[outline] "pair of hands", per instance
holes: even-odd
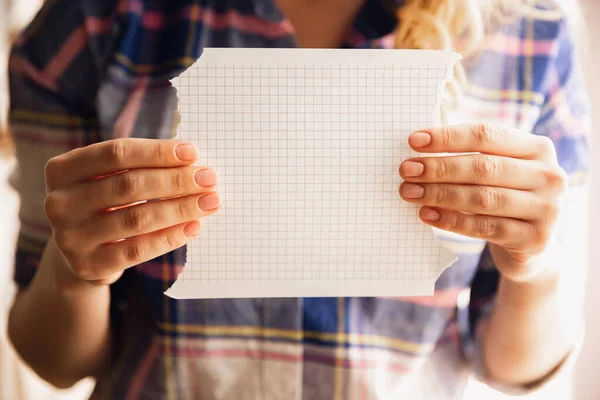
[[[51,159],[46,166],[46,213],[52,228],[54,241],[73,273],[82,280],[105,284],[116,281],[124,270],[183,246],[199,234],[201,219],[216,212],[221,204],[216,188],[217,176],[209,167],[192,167],[197,157],[197,151],[188,144],[167,140],[119,139],[77,149]],[[420,153],[482,153],[441,157],[422,157],[403,161],[399,172],[404,180],[399,193],[405,201],[421,205],[420,218],[431,226],[488,241],[498,269],[506,278],[517,281],[526,280],[537,272],[533,261],[547,246],[558,215],[560,198],[566,187],[567,177],[558,165],[553,144],[549,139],[508,129],[501,129],[485,124],[464,125],[413,132],[409,139],[410,146]]]

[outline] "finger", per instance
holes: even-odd
[[[451,153],[476,152],[516,158],[548,160],[555,161],[556,157],[555,147],[550,139],[510,128],[502,128],[484,123],[478,124],[466,124],[444,127],[432,128],[413,133],[408,140],[410,146],[417,151],[423,153]]]
[[[217,192],[154,202],[150,202],[101,214],[91,218],[81,230],[83,235],[87,235],[93,245],[111,242],[145,234],[189,221],[203,218],[216,212],[220,206],[220,199]]]
[[[146,262],[181,247],[197,236],[200,231],[200,221],[192,221],[125,240],[99,246],[92,254],[90,258],[88,268],[81,271],[83,279],[93,279],[98,280],[110,277],[119,272],[130,267]]]
[[[139,139],[128,138],[108,141],[73,150],[52,159],[46,165],[46,176],[47,184],[50,188],[59,187],[76,182],[95,178],[112,174],[126,170],[142,168],[165,168],[182,166],[191,164],[197,159],[197,150],[188,143],[169,140]]]
[[[218,176],[214,170],[204,167],[180,167],[178,168],[152,169],[144,169],[130,170],[123,173],[112,175],[98,180],[84,182],[68,189],[69,195],[65,197],[71,200],[69,205],[72,210],[77,210],[79,215],[86,217],[90,214],[107,209],[149,200],[171,198],[214,191]],[[85,199],[88,201],[82,202],[78,199]]]
[[[427,157],[410,159],[403,162],[400,167],[400,176],[407,181],[413,182],[434,183],[432,182],[463,184],[472,184],[503,187],[524,190],[534,190],[540,188],[561,188],[564,184],[563,180],[564,174],[560,169],[540,162],[490,155],[473,154],[469,155],[438,157]]]
[[[522,247],[524,243],[533,243],[537,238],[537,232],[534,224],[520,220],[502,217],[468,214],[450,210],[428,207],[422,207],[419,213],[420,218],[426,223],[437,228],[470,237],[480,239],[505,247],[515,248]]]
[[[116,273],[102,278],[91,282],[97,285],[102,286],[110,285],[114,283],[120,279],[123,274],[123,271],[121,271]]]
[[[525,191],[497,187],[470,185],[440,184],[436,183],[426,184],[418,184],[403,182],[400,188],[400,193],[403,199],[409,202],[424,205],[452,210],[472,213],[521,219],[526,220],[554,219],[558,212],[558,207],[549,203],[544,203],[542,199],[533,193]]]

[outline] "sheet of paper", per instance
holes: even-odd
[[[401,200],[397,191],[401,180],[398,171],[401,161],[416,154],[409,148],[407,138],[412,131],[439,124],[439,105],[444,86],[459,56],[454,53],[434,51],[386,50],[233,49],[205,49],[198,62],[173,82],[178,91],[181,117],[177,138],[193,142],[200,150],[200,164],[211,166],[218,172],[222,209],[215,215],[204,220],[202,234],[188,246],[186,265],[175,283],[165,294],[174,298],[414,296],[433,294],[435,280],[456,258],[418,218],[418,208]]]

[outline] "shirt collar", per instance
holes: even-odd
[[[255,14],[260,18],[273,22],[282,22],[284,18],[283,15],[273,0],[253,0]]]
[[[394,15],[390,13],[390,7],[399,6],[406,0],[365,0],[365,3],[356,18],[348,38],[343,46],[358,47],[381,47],[387,39],[396,26],[396,20]],[[255,15],[260,18],[269,21],[277,23],[282,22],[285,18],[275,3],[275,0],[251,0],[254,6]]]

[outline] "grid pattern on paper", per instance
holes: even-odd
[[[217,169],[223,206],[219,213],[204,220],[202,236],[188,245],[188,263],[180,279],[205,282],[266,281],[432,280],[439,274],[440,248],[430,228],[418,221],[416,207],[403,202],[398,195],[399,177],[398,168],[402,160],[415,155],[407,146],[407,137],[413,131],[431,125],[438,87],[446,75],[446,69],[433,67],[287,66],[224,66],[196,65],[180,78],[178,86],[182,119],[178,138],[194,143],[200,150],[200,163]]]

